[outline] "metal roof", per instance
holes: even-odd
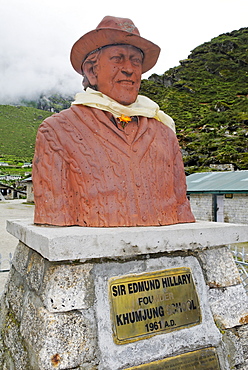
[[[187,189],[188,193],[207,193],[233,193],[237,192],[244,193],[248,193],[248,171],[224,171],[220,172],[215,172],[195,173],[190,175],[186,177],[187,183]]]

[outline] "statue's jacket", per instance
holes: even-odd
[[[136,135],[132,141],[128,140],[126,134],[112,123],[107,113],[101,110],[80,105],[75,105],[70,108],[48,118],[40,125],[37,136],[32,176],[33,180],[35,203],[35,223],[65,226],[74,225],[98,227],[165,225],[188,222],[194,222],[194,217],[191,212],[189,202],[186,196],[186,182],[182,157],[176,136],[172,129],[153,118],[138,117],[138,126]]]

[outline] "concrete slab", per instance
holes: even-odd
[[[62,227],[40,226],[34,225],[31,219],[24,220],[12,220],[7,222],[7,229],[10,234],[14,236],[25,244],[39,253],[44,257],[51,261],[76,260],[87,260],[99,258],[106,258],[125,257],[137,255],[165,252],[196,250],[214,247],[222,245],[248,241],[248,225],[240,224],[219,223],[200,221],[201,222],[155,227],[134,227],[106,228]]]

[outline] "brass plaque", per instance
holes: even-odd
[[[216,352],[214,348],[208,348],[188,353],[174,357],[167,358],[163,360],[157,361],[147,364],[136,366],[124,370],[185,370],[220,370],[220,366]]]
[[[154,335],[172,331],[199,324],[201,321],[201,314],[199,302],[192,274],[190,268],[176,268],[173,269],[133,275],[128,275],[118,278],[111,278],[109,281],[109,295],[111,303],[111,314],[114,342],[117,344],[123,344],[150,337]]]

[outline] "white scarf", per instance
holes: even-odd
[[[162,111],[160,110],[158,105],[150,99],[139,94],[135,102],[127,106],[122,105],[114,100],[98,91],[96,91],[90,88],[86,88],[86,92],[83,92],[76,94],[75,100],[71,105],[84,105],[106,111],[110,112],[116,118],[124,115],[129,117],[134,116],[143,116],[149,118],[154,118],[169,127],[175,132],[175,125],[173,119]]]

